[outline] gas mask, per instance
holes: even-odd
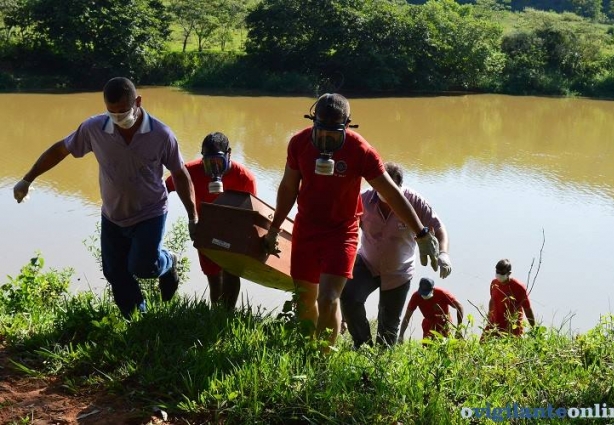
[[[342,147],[345,141],[346,133],[346,123],[339,124],[327,125],[319,121],[315,120],[312,130],[311,139],[312,143],[320,153],[319,157],[316,161],[315,173],[321,175],[333,175],[335,162],[332,158],[333,153]]]
[[[213,180],[208,184],[209,193],[218,194],[223,192],[222,175],[228,170],[230,166],[229,154],[224,152],[220,152],[213,154],[203,154],[203,165],[205,173]]]

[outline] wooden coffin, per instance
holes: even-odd
[[[292,292],[294,286],[290,274],[291,237],[294,221],[286,219],[281,227],[282,232],[279,236],[280,257],[265,254],[262,238],[269,230],[275,209],[258,198],[245,192],[225,191],[212,203],[201,202],[199,220],[194,241],[194,246],[228,272],[264,286]]]

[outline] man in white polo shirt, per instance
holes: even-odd
[[[394,213],[382,197],[373,189],[361,193],[364,211],[360,218],[361,236],[361,243],[353,270],[353,278],[347,281],[340,298],[342,314],[348,330],[353,339],[355,349],[364,344],[373,344],[369,322],[366,316],[365,303],[370,294],[379,288],[378,323],[376,342],[385,345],[392,345],[396,342],[403,309],[414,273],[417,243],[414,234]],[[441,279],[447,277],[451,272],[451,264],[448,252],[448,237],[444,225],[425,199],[413,190],[402,187],[403,173],[399,165],[388,161],[384,167],[392,179],[399,187],[423,224],[433,230],[438,241],[440,250],[437,263],[431,263],[435,272],[439,267]],[[428,264],[425,256],[421,261],[422,265]]]
[[[135,85],[127,78],[117,77],[108,81],[103,90],[106,112],[87,119],[73,132],[64,139],[55,143],[42,154],[32,167],[14,187],[14,197],[20,203],[27,195],[31,184],[36,178],[54,167],[70,154],[77,159],[92,151],[99,164],[99,182],[102,200],[101,237],[101,249],[103,272],[111,287],[115,301],[124,317],[128,319],[136,309],[146,311],[145,301],[136,278],[158,278],[163,300],[170,300],[178,288],[177,257],[162,246],[167,210],[167,192],[162,178],[165,166],[172,174],[177,192],[186,209],[192,233],[197,221],[197,214],[193,186],[179,150],[177,139],[170,128],[147,113],[141,106],[141,96],[137,95]]]

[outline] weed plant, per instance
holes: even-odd
[[[607,315],[591,330],[580,336],[538,326],[523,337],[495,338],[480,343],[479,336],[465,333],[464,339],[438,339],[428,342],[412,341],[389,348],[365,347],[355,351],[346,335],[333,350],[323,350],[323,342],[305,337],[291,309],[277,315],[249,306],[233,312],[210,306],[206,300],[179,296],[169,303],[161,303],[157,291],[146,291],[149,311],[125,322],[107,294],[66,293],[72,270],[45,271],[43,258],[39,253],[19,274],[0,287],[0,336],[15,368],[28,375],[57,377],[64,387],[75,394],[95,389],[104,389],[141,404],[163,408],[172,415],[183,417],[185,423],[265,424],[448,424],[509,422],[514,423],[568,423],[571,419],[545,418],[529,421],[501,416],[462,418],[461,409],[512,406],[540,408],[614,406],[614,317]],[[585,418],[580,423],[606,423],[603,418]]]

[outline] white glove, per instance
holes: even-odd
[[[27,199],[28,194],[31,183],[31,182],[28,181],[24,179],[22,179],[15,185],[13,190],[14,192],[14,197],[17,201],[19,203]]]
[[[440,252],[439,255],[438,260],[438,264],[440,268],[440,278],[444,279],[448,276],[449,276],[452,270],[451,261],[448,253],[444,252]]]
[[[438,264],[437,260],[439,253],[439,243],[436,237],[429,231],[427,234],[419,238],[416,238],[417,245],[418,245],[421,263],[424,267],[428,265],[428,259],[430,258],[432,267],[434,271],[438,271]]]

